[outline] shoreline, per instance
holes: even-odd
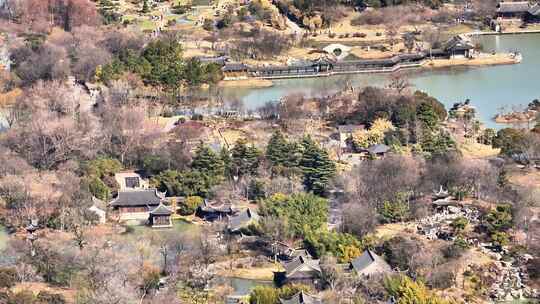
[[[431,59],[427,58],[420,62],[414,63],[398,64],[390,68],[378,68],[361,70],[345,71],[331,71],[318,73],[304,74],[268,76],[250,76],[246,79],[238,80],[222,80],[218,85],[222,87],[257,88],[265,88],[273,86],[272,80],[329,77],[337,75],[358,74],[366,74],[391,73],[403,70],[412,69],[428,69],[458,67],[476,67],[502,65],[516,64],[521,63],[522,57],[513,57],[507,53],[498,53],[496,54],[490,54],[484,57],[468,58]],[[492,31],[485,32],[479,31],[460,34],[459,36],[468,37],[478,36],[499,35],[540,34],[540,30],[527,30],[521,31],[498,32]]]
[[[254,77],[248,77],[247,79],[235,80],[221,80],[218,84],[219,87],[224,88],[266,88],[271,87],[274,85],[272,81],[267,79],[263,79]]]
[[[526,30],[524,31],[518,31],[498,32],[493,31],[485,32],[479,31],[475,32],[471,32],[462,34],[462,35],[467,36],[481,36],[506,35],[512,35],[531,34],[540,34],[540,30]]]
[[[251,80],[254,84],[260,81],[264,83],[270,82],[273,85],[258,86],[252,86],[252,88],[259,88],[270,87],[274,85],[271,80],[314,78],[329,77],[337,75],[360,74],[377,74],[397,72],[403,70],[408,70],[412,69],[425,70],[441,68],[460,67],[476,67],[502,65],[518,64],[522,61],[520,56],[514,57],[508,53],[499,53],[494,55],[486,54],[482,57],[472,58],[429,59],[429,58],[417,63],[407,64],[398,64],[391,68],[379,68],[362,70],[348,71],[332,71],[317,73],[316,74],[267,76],[251,77],[245,80],[223,80],[222,83],[231,82],[231,84],[223,87],[236,87],[238,81],[247,81]]]

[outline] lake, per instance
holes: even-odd
[[[260,286],[266,286],[275,287],[274,283],[271,281],[257,280],[237,278],[227,277],[220,277],[218,280],[219,283],[231,286],[233,290],[232,296],[244,296],[249,294],[255,287]]]
[[[434,70],[410,70],[406,73],[415,88],[424,91],[437,98],[449,108],[456,102],[463,101],[468,98],[477,109],[479,113],[479,118],[489,127],[499,128],[504,125],[496,124],[491,118],[503,107],[509,110],[514,106],[521,106],[526,105],[534,99],[540,97],[540,90],[537,82],[540,77],[540,34],[518,34],[520,35],[481,36],[474,39],[483,45],[484,51],[494,51],[501,52],[520,51],[524,57],[521,64],[478,67],[457,67]],[[228,88],[224,90],[224,98],[241,100],[247,109],[254,109],[270,101],[277,101],[282,97],[290,94],[301,93],[312,96],[323,95],[341,89],[348,83],[360,87],[369,85],[384,86],[388,83],[388,74],[356,74],[316,78],[276,80],[273,87],[254,89]]]

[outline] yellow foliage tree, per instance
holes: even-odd
[[[17,88],[10,91],[4,93],[0,93],[0,108],[7,107],[13,105],[16,101],[17,97],[18,97],[22,94],[22,90],[18,88]]]
[[[453,299],[444,299],[436,295],[421,282],[417,282],[406,276],[400,275],[401,276],[392,277],[385,280],[385,286],[390,295],[391,295],[397,300],[397,304],[457,304]]]
[[[352,138],[355,145],[362,148],[366,148],[372,145],[379,144],[383,142],[384,138],[384,134],[389,131],[396,129],[389,120],[381,118],[377,118],[373,123],[369,130],[359,130],[352,134]]]
[[[342,248],[343,255],[340,260],[339,262],[343,263],[347,263],[351,261],[362,254],[361,250],[357,247],[353,245],[347,245]]]

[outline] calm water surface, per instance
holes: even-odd
[[[477,108],[482,121],[491,127],[502,127],[490,120],[503,107],[509,110],[514,106],[520,106],[525,105],[535,98],[540,98],[540,34],[522,34],[520,35],[486,36],[476,38],[483,46],[485,51],[496,51],[500,52],[519,51],[523,54],[523,60],[521,64],[512,65],[477,67],[473,68],[459,67],[428,71],[412,70],[407,72],[411,82],[417,89],[422,90],[437,98],[449,108],[456,102],[469,98]],[[370,85],[383,86],[388,83],[388,74],[358,74],[320,78],[277,80],[272,88],[252,89],[227,89],[224,93],[228,99],[237,99],[242,100],[247,109],[252,109],[262,105],[269,101],[275,101],[288,94],[301,93],[316,96],[343,88],[348,83],[357,86],[363,86]]]
[[[233,291],[233,295],[237,296],[241,296],[248,295],[255,287],[260,286],[274,286],[274,283],[272,281],[254,280],[249,279],[233,278],[223,277],[218,280],[222,283],[228,284],[232,287]]]

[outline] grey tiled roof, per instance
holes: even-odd
[[[474,48],[474,46],[459,36],[454,36],[454,37],[447,41],[443,46],[444,50],[448,51],[465,50],[469,50]]]
[[[342,133],[351,133],[357,130],[361,130],[365,128],[365,126],[363,125],[354,125],[348,124],[350,125],[339,125],[338,128],[339,132]]]
[[[363,273],[369,266],[373,265],[377,268],[375,272],[380,272],[378,273],[386,272],[391,270],[390,266],[380,257],[370,250],[366,250],[362,255],[358,257],[351,261],[351,268],[359,274],[363,274]]]
[[[226,63],[224,67],[223,66],[222,71],[227,72],[235,72],[247,70],[249,69],[249,66],[246,65],[242,63]]]
[[[229,218],[229,229],[232,231],[236,231],[246,226],[252,222],[253,221],[257,221],[259,217],[257,213],[253,211],[248,208]]]
[[[528,1],[515,1],[511,2],[509,1],[505,1],[499,3],[497,11],[503,13],[524,13],[528,11],[530,7]]]
[[[288,277],[294,274],[301,266],[306,265],[311,269],[315,271],[320,273],[321,271],[319,260],[316,260],[305,257],[301,255],[294,259],[290,262],[286,263],[281,263],[285,270],[287,278]]]
[[[378,144],[370,146],[368,149],[367,149],[370,154],[376,154],[385,153],[389,151],[390,149],[390,147],[386,145],[382,144]]]
[[[162,199],[158,194],[157,189],[145,189],[143,190],[132,190],[120,191],[117,196],[110,204],[111,206],[115,207],[146,206],[155,206],[159,205]]]
[[[232,213],[232,205],[229,203],[215,203],[209,202],[206,200],[204,200],[200,207],[199,207],[201,211],[208,212]]]
[[[530,8],[528,11],[531,15],[537,16],[540,15],[540,4],[538,3],[535,4],[531,7]]]
[[[155,215],[170,215],[172,214],[172,210],[166,206],[160,203],[156,208],[151,211],[150,210],[150,214]]]

